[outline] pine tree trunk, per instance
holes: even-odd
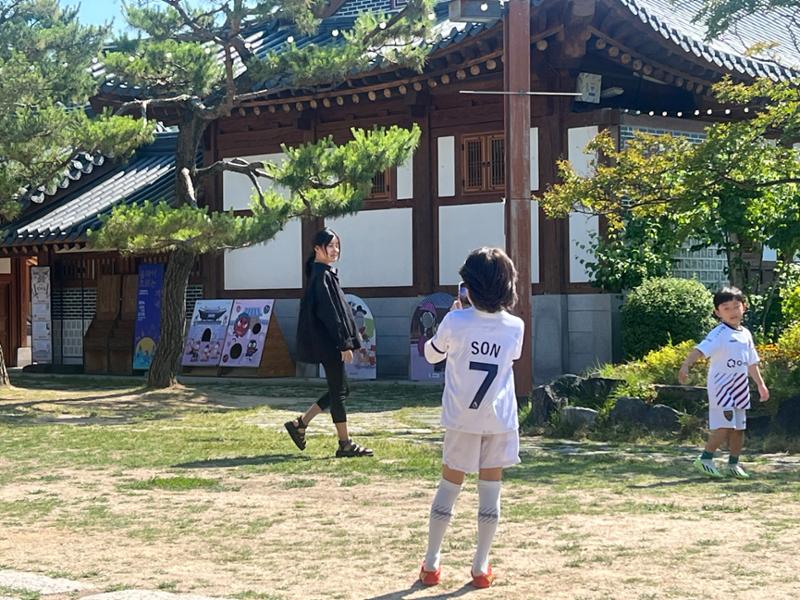
[[[10,380],[8,371],[6,366],[4,354],[3,350],[0,344],[0,387],[5,387],[10,385]]]
[[[195,254],[181,248],[170,253],[164,277],[162,297],[160,337],[148,376],[148,388],[167,388],[176,384],[181,361],[186,315],[186,303],[185,299],[189,278],[195,259]]]

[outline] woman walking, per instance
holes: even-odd
[[[346,300],[339,281],[337,271],[331,265],[339,259],[341,252],[340,238],[329,227],[317,232],[312,241],[312,251],[306,263],[307,286],[300,308],[297,335],[297,354],[300,361],[323,365],[329,390],[303,414],[292,421],[285,422],[285,426],[295,445],[301,450],[306,448],[305,430],[314,417],[329,408],[339,441],[335,457],[354,457],[373,456],[373,451],[357,444],[350,438],[347,423],[347,417],[344,402],[350,393],[344,364],[353,361],[353,351],[361,348],[361,342],[350,307]]]

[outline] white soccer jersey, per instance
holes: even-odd
[[[724,323],[719,323],[696,348],[709,359],[708,377],[707,381],[709,402],[724,408],[750,408],[750,399],[748,367],[760,361],[750,331],[744,327],[736,329]]]
[[[518,428],[517,408],[513,372],[513,361],[519,358],[522,351],[524,324],[521,319],[504,311],[490,313],[468,308],[449,312],[441,322],[434,337],[425,344],[425,354],[428,361],[434,363],[447,359],[441,423],[445,428],[469,433],[492,434],[514,431]]]

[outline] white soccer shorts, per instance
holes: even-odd
[[[519,434],[516,430],[503,433],[486,435],[462,432],[453,430],[446,430],[444,438],[443,451],[443,463],[452,469],[468,473],[477,473],[480,469],[495,468],[506,468],[520,463],[519,452]]]
[[[725,408],[712,404],[709,407],[709,430],[723,429],[746,430],[746,409],[729,407]]]

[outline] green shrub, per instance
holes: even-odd
[[[796,321],[800,321],[800,284],[785,293],[785,296],[782,300],[782,304],[781,308],[784,322],[788,323],[792,323]]]
[[[677,374],[682,362],[696,344],[692,339],[675,344],[668,343],[662,347],[648,353],[641,359],[618,365],[603,365],[599,372],[602,376],[611,378],[624,380],[628,386],[658,384],[677,384]],[[705,386],[707,365],[705,359],[700,359],[691,370],[688,385]],[[634,395],[623,389],[618,389],[615,396],[626,395]]]
[[[648,352],[670,343],[701,339],[714,327],[712,294],[698,281],[678,278],[660,278],[646,281],[630,293],[622,307],[621,314],[623,347],[627,356],[636,358],[641,357]]]

